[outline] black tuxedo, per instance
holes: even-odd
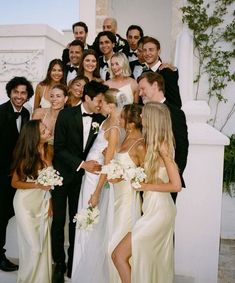
[[[99,65],[99,69],[101,77],[104,81],[106,81],[110,79],[110,72],[108,63],[104,61],[104,57],[103,55],[98,58]],[[102,75],[103,72],[106,75]]]
[[[6,252],[5,251],[4,247],[6,239],[6,230],[9,219],[14,215],[13,204],[13,198],[15,193],[15,189],[11,187],[11,178],[10,174],[11,168],[12,154],[18,139],[19,133],[17,128],[16,119],[13,107],[10,100],[5,103],[0,105],[0,255]],[[21,111],[21,128],[29,119],[30,114],[28,110],[23,107]]]
[[[183,172],[186,166],[187,162],[188,148],[189,144],[188,139],[188,134],[186,120],[185,115],[183,111],[177,107],[171,104],[166,100],[164,103],[168,108],[170,112],[171,116],[172,125],[172,129],[175,141],[175,161],[178,166],[182,184],[182,187],[185,187],[185,185],[183,177]],[[175,202],[177,195],[177,193],[172,193],[172,197]]]
[[[63,109],[59,114],[56,123],[54,141],[54,158],[53,162],[55,169],[59,171],[64,178],[62,187],[57,187],[52,193],[53,211],[52,234],[52,252],[55,263],[60,263],[64,264],[65,260],[64,243],[64,229],[66,213],[66,204],[68,198],[69,210],[69,242],[70,244],[68,252],[68,273],[71,273],[75,232],[75,223],[73,223],[73,219],[77,211],[78,201],[82,179],[84,173],[84,169],[77,170],[81,163],[81,162],[85,160],[90,149],[97,135],[91,125],[91,127],[85,149],[83,151],[83,125],[81,109],[81,104],[75,107]],[[91,121],[100,123],[105,119],[101,114],[95,114]]]
[[[64,67],[64,74],[65,82],[67,85],[67,80],[68,72],[69,72],[71,68],[73,68],[76,70],[76,71],[78,75],[78,67],[72,67],[70,66],[72,65],[68,64]]]
[[[117,52],[122,52],[127,56],[127,60],[128,58],[129,52],[130,50],[128,42],[118,34],[116,34],[116,43],[114,49],[115,54]]]
[[[182,105],[179,88],[178,83],[179,73],[178,75],[178,70],[174,71],[173,71],[169,68],[165,68],[161,70],[159,68],[155,71],[158,73],[162,75],[164,79],[165,83],[165,96],[168,102],[171,104],[180,108],[182,107]],[[147,71],[153,71],[150,69],[148,70],[144,70],[144,72]]]
[[[136,60],[129,62],[129,63],[131,71],[132,75],[131,73],[131,77],[132,77],[137,80],[138,77],[142,74],[143,70],[144,67],[148,68],[147,67],[143,62],[143,64],[138,61],[140,60]]]

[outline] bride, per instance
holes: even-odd
[[[79,198],[78,211],[88,207],[88,201],[93,207],[98,204],[100,212],[99,223],[94,226],[94,230],[90,231],[82,230],[76,230],[74,249],[74,256],[72,274],[72,283],[79,282],[109,283],[107,250],[108,238],[107,211],[109,200],[109,189],[104,188],[106,181],[106,174],[96,175],[86,171],[84,177]],[[118,114],[116,101],[115,97],[118,91],[115,89],[110,89],[105,93],[102,108],[102,114],[108,115],[107,119],[102,123],[97,137],[87,157],[87,160],[95,160],[101,164],[107,164],[112,160],[117,148],[119,144],[119,137]]]

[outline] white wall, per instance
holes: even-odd
[[[126,31],[129,25],[134,24],[140,25],[143,29],[145,35],[156,37],[160,41],[161,45],[161,56],[163,60],[169,62],[173,62],[173,58],[171,58],[171,53],[172,43],[171,39],[172,9],[172,0],[166,0],[162,1],[156,0],[149,0],[145,1],[139,0],[121,0],[117,1],[113,0],[110,0],[110,16],[116,18],[118,23],[118,33],[126,39]]]

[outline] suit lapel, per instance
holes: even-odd
[[[76,107],[75,119],[74,123],[75,121],[75,126],[74,131],[77,131],[75,132],[79,135],[81,142],[81,147],[83,150],[83,124],[81,110],[81,104],[77,106]]]

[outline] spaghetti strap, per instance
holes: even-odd
[[[119,131],[120,133],[120,128],[118,126],[114,125],[110,127],[103,132],[105,133],[112,129],[113,128],[117,128]]]
[[[42,123],[44,123],[46,118],[47,118],[49,111],[45,111],[47,112],[44,114],[43,120],[42,118]]]
[[[145,138],[140,138],[136,140],[130,147],[127,152],[129,153],[132,148],[140,141],[144,139]]]

